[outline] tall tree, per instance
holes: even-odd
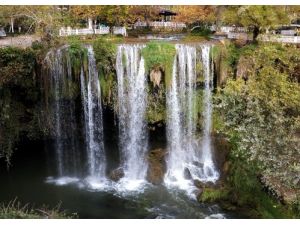
[[[25,6],[0,6],[0,14],[3,21],[10,25],[10,32],[14,33],[15,20],[19,18],[26,18],[31,22],[30,28],[35,28],[35,31],[45,33],[46,31],[51,33],[60,25],[61,15],[55,6],[29,6],[23,5]]]
[[[248,6],[233,6],[227,7],[224,13],[223,21],[230,24],[241,25],[252,29],[253,33],[253,40],[256,41],[258,35],[264,30],[268,30],[277,26],[278,25],[288,24],[290,20],[286,10],[285,6],[275,6],[253,5]]]
[[[173,6],[173,10],[177,12],[177,17],[176,15],[175,20],[189,24],[193,24],[198,23],[198,24],[202,23],[206,23],[213,22],[215,19],[215,9],[217,9],[213,6],[202,6],[190,5],[188,6],[182,5],[178,6]]]

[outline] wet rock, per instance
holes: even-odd
[[[198,189],[208,188],[212,188],[216,186],[216,184],[212,182],[208,181],[210,182],[203,182],[199,180],[195,179],[196,180],[193,180],[195,187],[200,188]]]
[[[205,187],[210,188],[214,187],[216,185],[212,182],[210,181],[205,183]]]
[[[193,160],[193,165],[198,166],[196,167],[203,168],[204,166],[204,164],[200,162],[194,161]]]
[[[189,169],[188,168],[184,168],[184,173],[183,171],[184,175],[184,178],[187,180],[191,180],[192,178],[192,176]]]
[[[203,194],[203,189],[201,188],[199,188],[195,193],[197,200],[200,202],[202,194]]]
[[[194,185],[199,189],[201,189],[205,187],[205,183],[204,183],[199,180],[195,179],[194,181]]]
[[[124,177],[125,173],[124,175],[124,171],[123,168],[119,167],[120,168],[115,169],[110,172],[109,177],[110,179],[116,182],[120,180],[120,179]]]
[[[164,179],[164,176],[166,172],[166,164],[165,160],[166,150],[161,148],[160,148],[150,151],[148,158],[148,163],[147,178],[146,176],[147,181],[155,185],[158,185],[162,183]]]
[[[213,150],[214,161],[217,169],[219,170],[220,174],[220,180],[225,180],[230,168],[230,165],[227,160],[228,159],[228,155],[230,151],[231,147],[229,143],[222,135],[218,134],[214,134],[212,137],[212,142],[214,147]]]

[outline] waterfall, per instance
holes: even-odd
[[[75,176],[77,177],[82,174],[87,174],[83,169],[83,159],[87,158],[88,170],[88,175],[97,179],[105,177],[106,161],[104,148],[103,135],[101,96],[100,86],[94,53],[91,46],[86,46],[88,64],[87,67],[87,73],[85,73],[83,65],[83,58],[81,63],[80,84],[77,84],[76,76],[72,72],[72,65],[68,47],[66,46],[48,53],[45,59],[51,80],[50,85],[50,91],[52,94],[51,113],[54,123],[53,129],[55,134],[55,145],[57,169],[57,175],[60,177]],[[78,93],[74,93],[74,86],[80,88],[82,107],[78,110],[83,111],[83,130],[79,129],[81,122],[76,120],[76,105],[75,103]],[[84,157],[80,151],[82,145],[85,147],[87,157]],[[79,144],[78,141],[83,134],[84,143]]]
[[[84,76],[83,68],[81,68],[81,73],[80,77],[81,83],[81,87],[82,103],[84,111],[85,131],[85,137],[86,146],[88,157],[88,165],[89,175],[93,177],[101,178],[105,178],[105,173],[106,163],[104,147],[103,138],[102,110],[101,101],[101,94],[100,85],[96,63],[93,50],[91,46],[87,46],[88,56],[88,76]]]
[[[210,46],[204,45],[201,47],[202,51],[202,56],[205,88],[204,89],[204,106],[203,117],[204,123],[203,130],[202,151],[203,173],[202,179],[207,180],[211,180],[213,181],[218,179],[219,175],[215,168],[212,158],[211,140],[210,136],[212,120],[212,93],[213,79],[212,72],[213,68],[210,63]]]
[[[204,181],[215,181],[218,177],[218,173],[214,168],[211,151],[210,136],[212,106],[211,100],[212,78],[209,54],[210,46],[205,46],[201,47],[202,51],[202,57],[203,71],[205,83],[203,104],[204,108],[203,116],[204,120],[203,138],[201,139],[197,131],[197,95],[197,88],[196,84],[197,78],[197,72],[196,70],[198,61],[197,47],[178,44],[176,46],[176,56],[174,60],[171,85],[167,91],[167,130],[168,150],[167,165],[168,169],[165,178],[165,184],[173,184],[185,189],[190,186],[191,182],[186,177],[190,175],[194,179],[198,179]]]
[[[79,156],[78,147],[78,143],[76,139],[77,133],[77,124],[75,112],[75,104],[74,100],[68,98],[72,93],[72,82],[74,82],[74,78],[72,76],[71,64],[69,55],[65,46],[54,51],[50,51],[45,58],[45,62],[47,66],[50,77],[50,87],[52,91],[52,100],[50,104],[50,113],[53,123],[53,132],[55,136],[55,148],[57,167],[57,175],[60,176],[75,175],[77,172]]]
[[[119,143],[121,154],[121,158],[126,180],[144,180],[147,168],[145,159],[146,157],[146,152],[148,148],[148,141],[147,128],[145,118],[147,100],[146,85],[146,78],[144,64],[144,60],[141,54],[142,45],[122,45],[118,46],[117,59],[116,63],[117,69],[118,93],[119,138]]]

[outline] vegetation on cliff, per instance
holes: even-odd
[[[174,57],[176,53],[175,45],[165,42],[150,42],[148,43],[147,43],[146,47],[142,49],[142,56],[144,57],[145,61],[146,70],[150,75],[151,70],[160,70],[164,75],[164,79],[166,87],[167,89],[170,85],[172,76],[172,68],[174,60]]]
[[[299,50],[294,46],[285,46],[273,44],[261,44],[255,48],[247,47],[239,51],[239,55],[232,60],[231,66],[236,72],[228,79],[224,88],[219,90],[216,100],[216,106],[219,115],[223,122],[223,127],[219,126],[221,132],[225,133],[233,146],[230,161],[232,162],[230,182],[235,189],[240,203],[254,202],[258,187],[263,187],[258,184],[259,179],[266,188],[270,188],[271,192],[285,203],[299,207],[300,157],[299,132],[300,128],[300,87],[297,81],[298,67],[300,63]],[[256,202],[262,202],[258,198]]]
[[[30,137],[34,137],[39,136],[36,126],[38,123],[38,118],[36,115],[40,93],[40,91],[37,87],[38,80],[35,71],[36,64],[34,51],[30,49],[22,49],[7,47],[9,48],[0,48],[0,66],[1,70],[0,79],[0,156],[6,157],[6,161],[10,163],[10,157],[20,136],[25,133]]]

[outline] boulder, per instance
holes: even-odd
[[[155,185],[158,185],[162,183],[164,179],[164,176],[166,172],[166,164],[165,160],[166,150],[161,148],[159,148],[157,149],[151,150],[148,157],[148,163],[147,178],[146,176],[147,181]]]
[[[195,179],[196,180],[193,180],[195,186],[199,189],[203,189],[205,187],[205,183],[199,180]]]
[[[199,189],[198,189],[194,192],[198,201],[200,201],[201,197],[203,193],[203,189],[201,188]]]
[[[120,179],[124,177],[125,173],[124,175],[124,171],[123,168],[119,167],[120,168],[115,169],[110,172],[109,177],[110,179],[116,182],[120,180]]]
[[[216,184],[212,182],[208,181],[209,182],[203,182],[199,180],[195,179],[194,181],[193,179],[194,186],[198,188],[199,189],[208,188],[212,188],[216,186]]]
[[[198,166],[196,167],[203,168],[204,166],[204,164],[200,162],[196,161],[193,161],[193,165]]]
[[[184,168],[184,178],[187,180],[191,180],[192,178],[192,176],[189,169],[188,168]]]

